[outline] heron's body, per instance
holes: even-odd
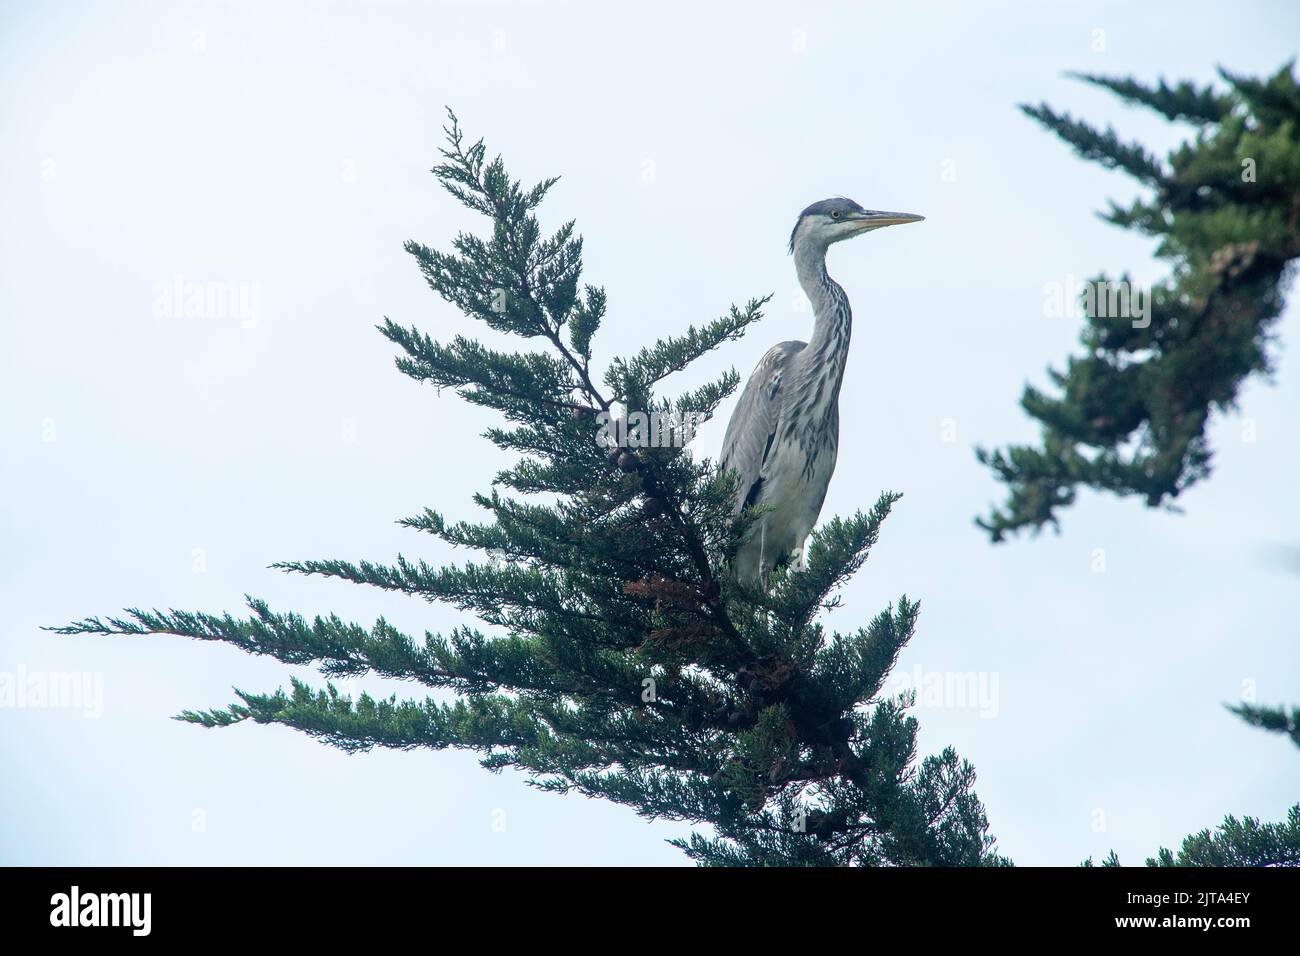
[[[765,582],[769,572],[793,559],[802,563],[804,544],[819,515],[837,459],[839,434],[838,400],[847,359],[852,322],[851,308],[843,290],[826,272],[825,255],[830,243],[878,226],[920,219],[906,214],[869,213],[850,200],[827,200],[809,207],[801,216],[790,241],[799,282],[814,308],[815,324],[810,342],[785,341],[768,350],[750,378],[728,425],[719,467],[735,471],[738,480],[734,510],[757,509],[757,517],[745,530],[732,561],[733,575],[748,583]]]

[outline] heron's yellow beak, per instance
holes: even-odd
[[[874,211],[868,210],[857,215],[854,219],[863,229],[868,229],[924,221],[924,216],[909,213]]]

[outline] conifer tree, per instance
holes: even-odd
[[[609,304],[603,289],[582,282],[582,241],[570,221],[546,236],[535,214],[556,179],[524,189],[479,142],[468,145],[453,114],[435,177],[452,195],[491,224],[487,235],[459,234],[446,252],[411,241],[406,246],[433,290],[492,331],[522,340],[518,350],[500,349],[460,335],[444,343],[388,319],[378,328],[400,351],[399,370],[497,413],[500,420],[485,436],[515,459],[475,501],[484,520],[457,522],[431,509],[402,523],[478,555],[462,564],[440,567],[400,555],[390,564],[342,560],[291,561],[277,567],[409,594],[469,612],[483,624],[416,638],[379,619],[373,626],[280,612],[251,597],[246,615],[131,609],[120,617],[89,618],[56,630],[66,634],[169,634],[231,644],[247,652],[317,667],[327,681],[320,689],[299,681],[270,693],[237,692],[228,707],[180,713],[179,719],[215,729],[248,720],[294,728],[347,751],[463,748],[477,751],[487,769],[518,768],[542,791],[582,793],[628,805],[644,817],[691,821],[704,829],[676,843],[690,858],[707,865],[1002,865],[973,786],[974,771],[951,750],[916,761],[916,724],[906,700],[882,693],[886,677],[916,625],[919,605],[905,596],[861,627],[832,633],[820,617],[840,602],[837,591],[866,561],[899,494],[884,494],[867,511],[825,522],[808,548],[806,572],[775,574],[767,592],[746,589],[726,574],[734,480],[684,446],[681,433],[710,416],[739,383],[735,372],[681,395],[662,395],[664,381],[760,319],[764,298],[629,355],[599,362],[595,344]],[[453,702],[342,695],[329,680],[367,673],[456,693]],[[649,441],[653,421],[668,421],[667,441]]]
[[[1185,82],[1172,86],[1081,74],[1077,78],[1111,91],[1127,103],[1153,109],[1168,120],[1192,124],[1197,134],[1160,160],[1140,145],[1122,141],[1111,126],[1103,131],[1042,104],[1020,108],[1091,161],[1125,172],[1154,193],[1124,209],[1112,202],[1103,220],[1160,239],[1156,255],[1170,264],[1170,278],[1151,289],[1151,314],[1136,323],[1131,313],[1105,310],[1103,295],[1085,296],[1084,355],[1069,357],[1065,372],[1049,371],[1058,398],[1027,385],[1020,403],[1042,426],[1042,444],[976,453],[1009,488],[1008,501],[977,522],[996,543],[1011,534],[1058,524],[1057,510],[1073,503],[1078,486],[1142,497],[1149,507],[1166,506],[1184,490],[1209,475],[1211,456],[1205,433],[1211,412],[1231,410],[1244,379],[1271,371],[1271,327],[1282,311],[1284,289],[1300,249],[1300,90],[1289,63],[1265,81],[1219,72],[1229,89],[1222,93]],[[1205,830],[1185,838],[1177,853],[1162,847],[1147,866],[1300,866],[1300,805],[1295,805],[1284,823],[1269,824],[1229,815],[1215,831]],[[1249,723],[1300,740],[1300,710],[1244,704],[1229,708]],[[1093,290],[1115,287],[1104,273],[1091,281]],[[1102,866],[1120,866],[1113,850]]]
[[[1251,816],[1241,819],[1228,815],[1215,831],[1207,829],[1184,839],[1177,853],[1163,847],[1145,861],[1147,867],[1300,867],[1300,803],[1290,808],[1286,822],[1263,824]],[[1112,850],[1100,865],[1112,868],[1123,865]],[[1093,865],[1090,857],[1083,865],[1089,867]]]
[[[1177,853],[1161,846],[1155,857],[1146,858],[1146,866],[1215,867],[1300,867],[1300,802],[1290,807],[1285,822],[1261,824],[1258,818],[1226,816],[1215,831],[1205,829],[1184,839]],[[1250,724],[1274,732],[1286,734],[1300,747],[1300,709],[1293,708],[1289,715],[1284,707],[1261,707],[1243,704],[1227,708]],[[1113,849],[1100,865],[1107,867],[1122,866]],[[1086,868],[1093,865],[1090,857],[1082,863]]]
[[[1228,708],[1251,725],[1273,732],[1287,735],[1295,745],[1300,746],[1300,707],[1292,707],[1289,712],[1284,706],[1262,706],[1246,703]]]
[[[1135,322],[1132,311],[1098,308],[1110,295],[1084,297],[1083,354],[1069,357],[1064,371],[1049,370],[1056,397],[1027,385],[1020,404],[1043,427],[1041,444],[976,453],[1010,489],[1007,502],[976,522],[997,542],[1011,534],[1058,524],[1058,511],[1072,503],[1079,487],[1141,497],[1149,507],[1170,506],[1180,493],[1210,474],[1212,452],[1205,433],[1212,413],[1232,410],[1243,380],[1270,372],[1273,350],[1270,332],[1281,310],[1290,265],[1300,253],[1300,90],[1289,63],[1265,81],[1219,71],[1228,88],[1223,93],[1184,82],[1174,86],[1087,75],[1078,78],[1195,129],[1195,136],[1160,160],[1141,145],[1122,141],[1111,127],[1103,131],[1042,104],[1021,109],[1061,138],[1083,158],[1126,173],[1151,192],[1125,209],[1112,202],[1103,220],[1160,240],[1156,255],[1170,265],[1169,277],[1151,289],[1150,313]],[[1090,283],[1095,290],[1120,288],[1103,274]]]

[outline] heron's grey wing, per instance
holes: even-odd
[[[772,347],[762,358],[749,379],[729,422],[719,461],[721,470],[734,469],[738,477],[735,514],[755,503],[761,490],[763,465],[767,459],[779,423],[786,372],[793,358],[806,347],[806,343],[799,341],[786,341]]]

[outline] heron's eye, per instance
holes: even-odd
[[[836,210],[831,212],[832,218],[838,219],[841,215],[840,211]]]

